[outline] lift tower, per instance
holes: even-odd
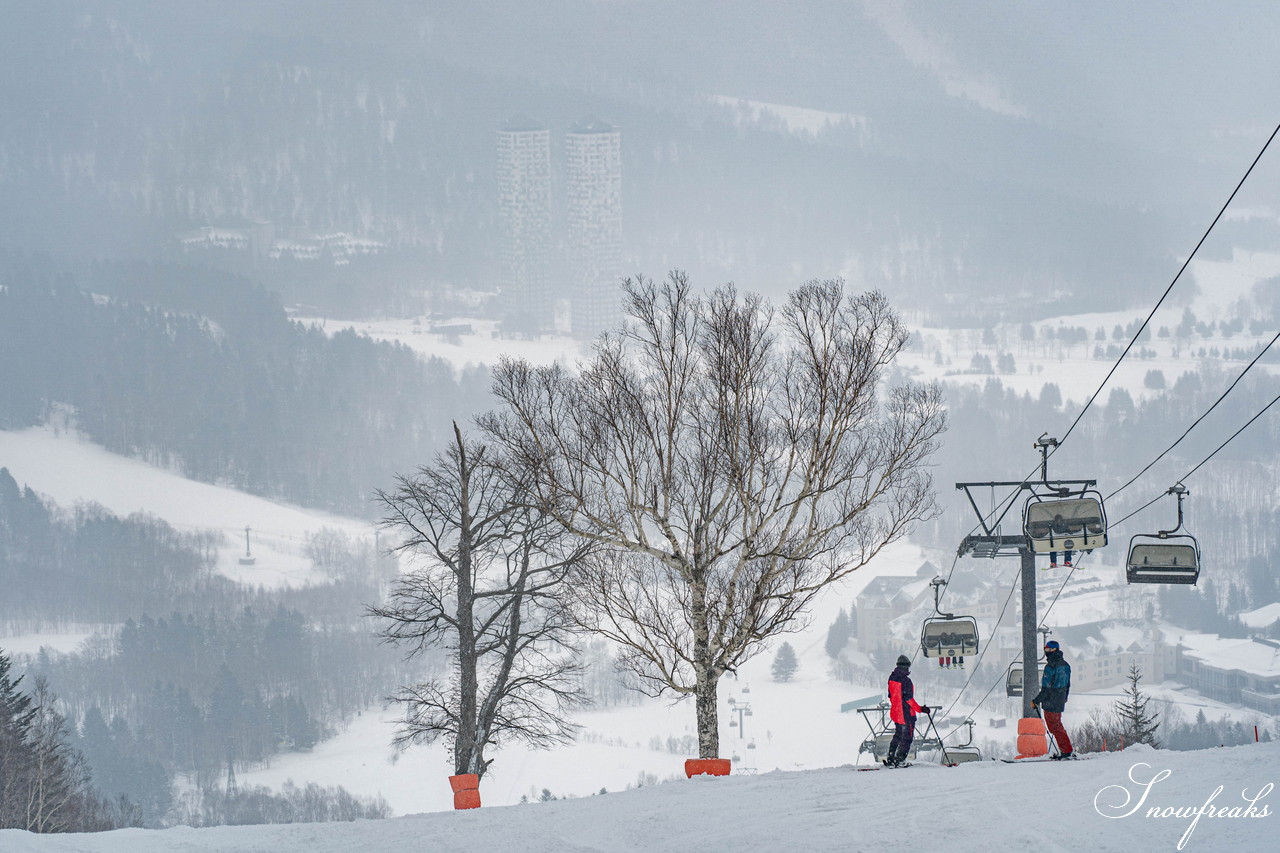
[[[1095,486],[1097,480],[1047,480],[1047,459],[1049,449],[1058,445],[1058,440],[1041,435],[1034,446],[1042,453],[1040,481],[1001,481],[956,483],[956,489],[964,491],[977,516],[981,533],[968,534],[957,549],[960,557],[970,553],[976,558],[1019,557],[1021,561],[1021,590],[1023,683],[1022,687],[1023,717],[1035,716],[1030,703],[1039,691],[1037,661],[1039,654],[1037,635],[1038,622],[1036,596],[1035,554],[1030,538],[1021,525],[1017,535],[1002,535],[1001,524],[1008,512],[1018,501],[1012,500],[994,520],[988,518],[977,506],[972,490],[976,488],[1013,488],[1034,493],[1037,489],[1064,498]]]

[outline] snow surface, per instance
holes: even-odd
[[[0,831],[0,848],[9,853],[197,853],[201,851],[270,851],[274,853],[344,853],[377,850],[580,852],[706,850],[711,851],[848,850],[988,851],[994,849],[1044,851],[1259,851],[1275,848],[1280,796],[1273,790],[1280,773],[1280,742],[1193,752],[1165,752],[1142,747],[1063,764],[1048,761],[1022,767],[989,761],[950,768],[920,763],[904,771],[853,772],[832,755],[831,767],[748,776],[681,779],[623,792],[565,800],[346,823],[114,831],[95,835],[37,836],[13,830]],[[1226,810],[1225,816],[1211,816],[1206,807]]]
[[[1252,628],[1265,628],[1280,620],[1280,602],[1276,602],[1251,611],[1239,614],[1239,617],[1243,623]]]
[[[908,323],[923,350],[904,352],[899,359],[900,366],[918,371],[918,377],[956,384],[981,384],[993,376],[1015,392],[1037,395],[1048,382],[1058,385],[1064,399],[1083,404],[1111,370],[1113,359],[1093,359],[1094,346],[1126,345],[1110,338],[1113,328],[1144,319],[1150,309],[1145,301],[1132,309],[1061,316],[1033,323],[1034,328],[1083,327],[1090,335],[1086,342],[1069,347],[1040,342],[1024,346],[1020,339],[1021,323],[996,326],[997,345],[981,345],[981,329],[938,328]],[[1272,335],[1254,336],[1245,331],[1230,338],[1194,336],[1182,342],[1156,335],[1161,326],[1177,327],[1185,307],[1190,307],[1201,321],[1228,320],[1233,305],[1265,281],[1280,275],[1280,253],[1236,251],[1230,260],[1194,260],[1167,302],[1151,319],[1151,338],[1142,345],[1156,354],[1144,360],[1130,353],[1104,388],[1099,402],[1104,404],[1112,389],[1126,389],[1137,401],[1160,393],[1144,386],[1148,371],[1161,370],[1168,386],[1206,361],[1193,355],[1201,348],[1242,349],[1253,355]],[[457,368],[495,364],[504,355],[540,364],[560,363],[572,366],[590,354],[590,345],[564,336],[544,335],[534,341],[499,337],[496,321],[463,317],[440,322],[446,326],[471,325],[472,334],[450,335],[429,331],[438,322],[426,317],[343,322],[310,317],[295,317],[301,323],[319,326],[331,335],[348,328],[377,339],[402,343],[426,356],[441,358]],[[1015,355],[1016,371],[1010,374],[977,374],[968,372],[974,354],[987,355],[995,365],[1002,352]],[[1167,285],[1167,281],[1154,280],[1147,285],[1152,305]],[[1280,370],[1274,356],[1260,362],[1254,370]],[[1224,370],[1233,376],[1243,369],[1245,362],[1225,361]],[[1093,334],[1100,325],[1107,332],[1107,341],[1094,341]],[[779,113],[789,122],[805,124],[792,113]],[[783,109],[776,105],[754,104],[761,109]],[[1194,287],[1195,296],[1181,298]],[[706,288],[718,282],[702,282]]]
[[[0,431],[0,467],[7,468],[20,486],[28,486],[65,508],[80,502],[96,502],[122,518],[136,512],[149,513],[182,530],[214,530],[226,533],[226,544],[219,549],[217,570],[236,580],[262,586],[301,585],[313,581],[311,563],[302,553],[307,533],[331,527],[353,537],[373,539],[373,528],[368,522],[276,502],[229,488],[198,482],[139,460],[114,454],[77,436],[73,431],[48,427],[37,427],[14,431]],[[244,553],[244,526],[251,526],[251,550],[256,559],[254,566],[240,566],[238,560]]]

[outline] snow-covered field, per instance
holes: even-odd
[[[274,853],[350,853],[354,851],[525,851],[533,853],[576,851],[896,851],[1122,851],[1274,851],[1280,801],[1274,789],[1280,774],[1280,742],[1194,752],[1161,752],[1142,747],[1063,764],[1047,762],[1022,767],[987,761],[950,768],[920,764],[904,771],[853,772],[833,753],[823,769],[783,770],[755,776],[679,779],[629,791],[557,801],[349,823],[115,831],[96,835],[36,836],[12,830],[0,831],[0,848],[9,853],[197,853],[201,851],[260,851]]]
[[[1125,346],[1111,337],[1113,329],[1143,319],[1169,282],[1154,279],[1145,287],[1151,302],[1130,310],[1084,313],[1053,318],[1033,324],[1037,330],[1082,327],[1090,334],[1086,342],[1067,347],[1041,341],[1023,346],[1019,323],[996,327],[997,344],[983,345],[981,330],[912,327],[923,349],[902,354],[901,365],[916,370],[921,378],[957,383],[981,383],[993,375],[1016,392],[1036,394],[1048,383],[1057,384],[1064,398],[1083,403],[1097,388],[1111,368],[1114,360],[1092,358],[1095,344]],[[1168,386],[1201,363],[1195,352],[1216,346],[1255,352],[1272,335],[1254,336],[1246,331],[1226,340],[1218,336],[1181,342],[1156,336],[1161,326],[1176,327],[1188,306],[1204,322],[1227,319],[1233,306],[1266,280],[1280,275],[1280,253],[1239,252],[1230,260],[1193,260],[1168,300],[1150,321],[1151,339],[1142,345],[1155,352],[1154,357],[1141,359],[1130,353],[1107,385],[1102,402],[1113,388],[1124,388],[1137,399],[1155,393],[1144,385],[1148,371],[1161,370]],[[526,359],[537,364],[562,363],[572,365],[589,354],[590,346],[567,337],[546,335],[537,340],[499,338],[495,321],[454,317],[445,326],[471,326],[471,334],[444,334],[432,332],[429,318],[384,319],[353,322],[328,321],[321,318],[297,317],[298,322],[319,325],[331,334],[349,328],[376,339],[401,342],[423,355],[443,358],[456,368],[495,363],[503,355]],[[972,356],[987,355],[994,365],[1003,352],[1015,355],[1016,371],[1004,374],[969,374]],[[1098,327],[1104,328],[1108,339],[1098,342],[1093,337]],[[1259,364],[1259,368],[1276,370],[1276,359]],[[1233,374],[1245,365],[1228,362],[1226,370]],[[719,282],[701,282],[708,288]]]

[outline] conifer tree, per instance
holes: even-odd
[[[793,648],[788,642],[784,642],[776,654],[772,666],[772,676],[774,681],[784,683],[790,681],[798,669],[798,662]]]
[[[838,658],[840,653],[848,643],[851,635],[850,620],[842,607],[828,631],[824,649],[830,658]]]
[[[1146,709],[1151,698],[1142,693],[1139,686],[1141,677],[1141,669],[1133,662],[1129,675],[1129,685],[1125,690],[1126,698],[1118,701],[1116,705],[1116,715],[1121,725],[1122,735],[1126,744],[1144,743],[1157,748],[1161,745],[1156,737],[1159,726],[1159,715]]]

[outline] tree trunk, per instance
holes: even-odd
[[[709,632],[705,602],[705,583],[698,579],[693,584],[693,597],[691,619],[693,630],[693,661],[696,679],[695,688],[696,717],[699,747],[699,759],[719,758],[719,745],[717,699],[717,684],[720,673],[716,671],[711,660]]]
[[[719,743],[717,701],[717,689],[718,677],[709,671],[710,667],[699,663],[695,690],[697,725],[699,748],[699,758],[719,758]]]
[[[471,470],[466,447],[459,429],[455,421],[454,430],[458,453],[459,484],[460,488],[457,571],[457,602],[459,699],[457,735],[454,750],[455,774],[476,772],[470,768],[476,763],[477,707],[478,680],[477,671],[472,554],[472,528],[470,482]]]

